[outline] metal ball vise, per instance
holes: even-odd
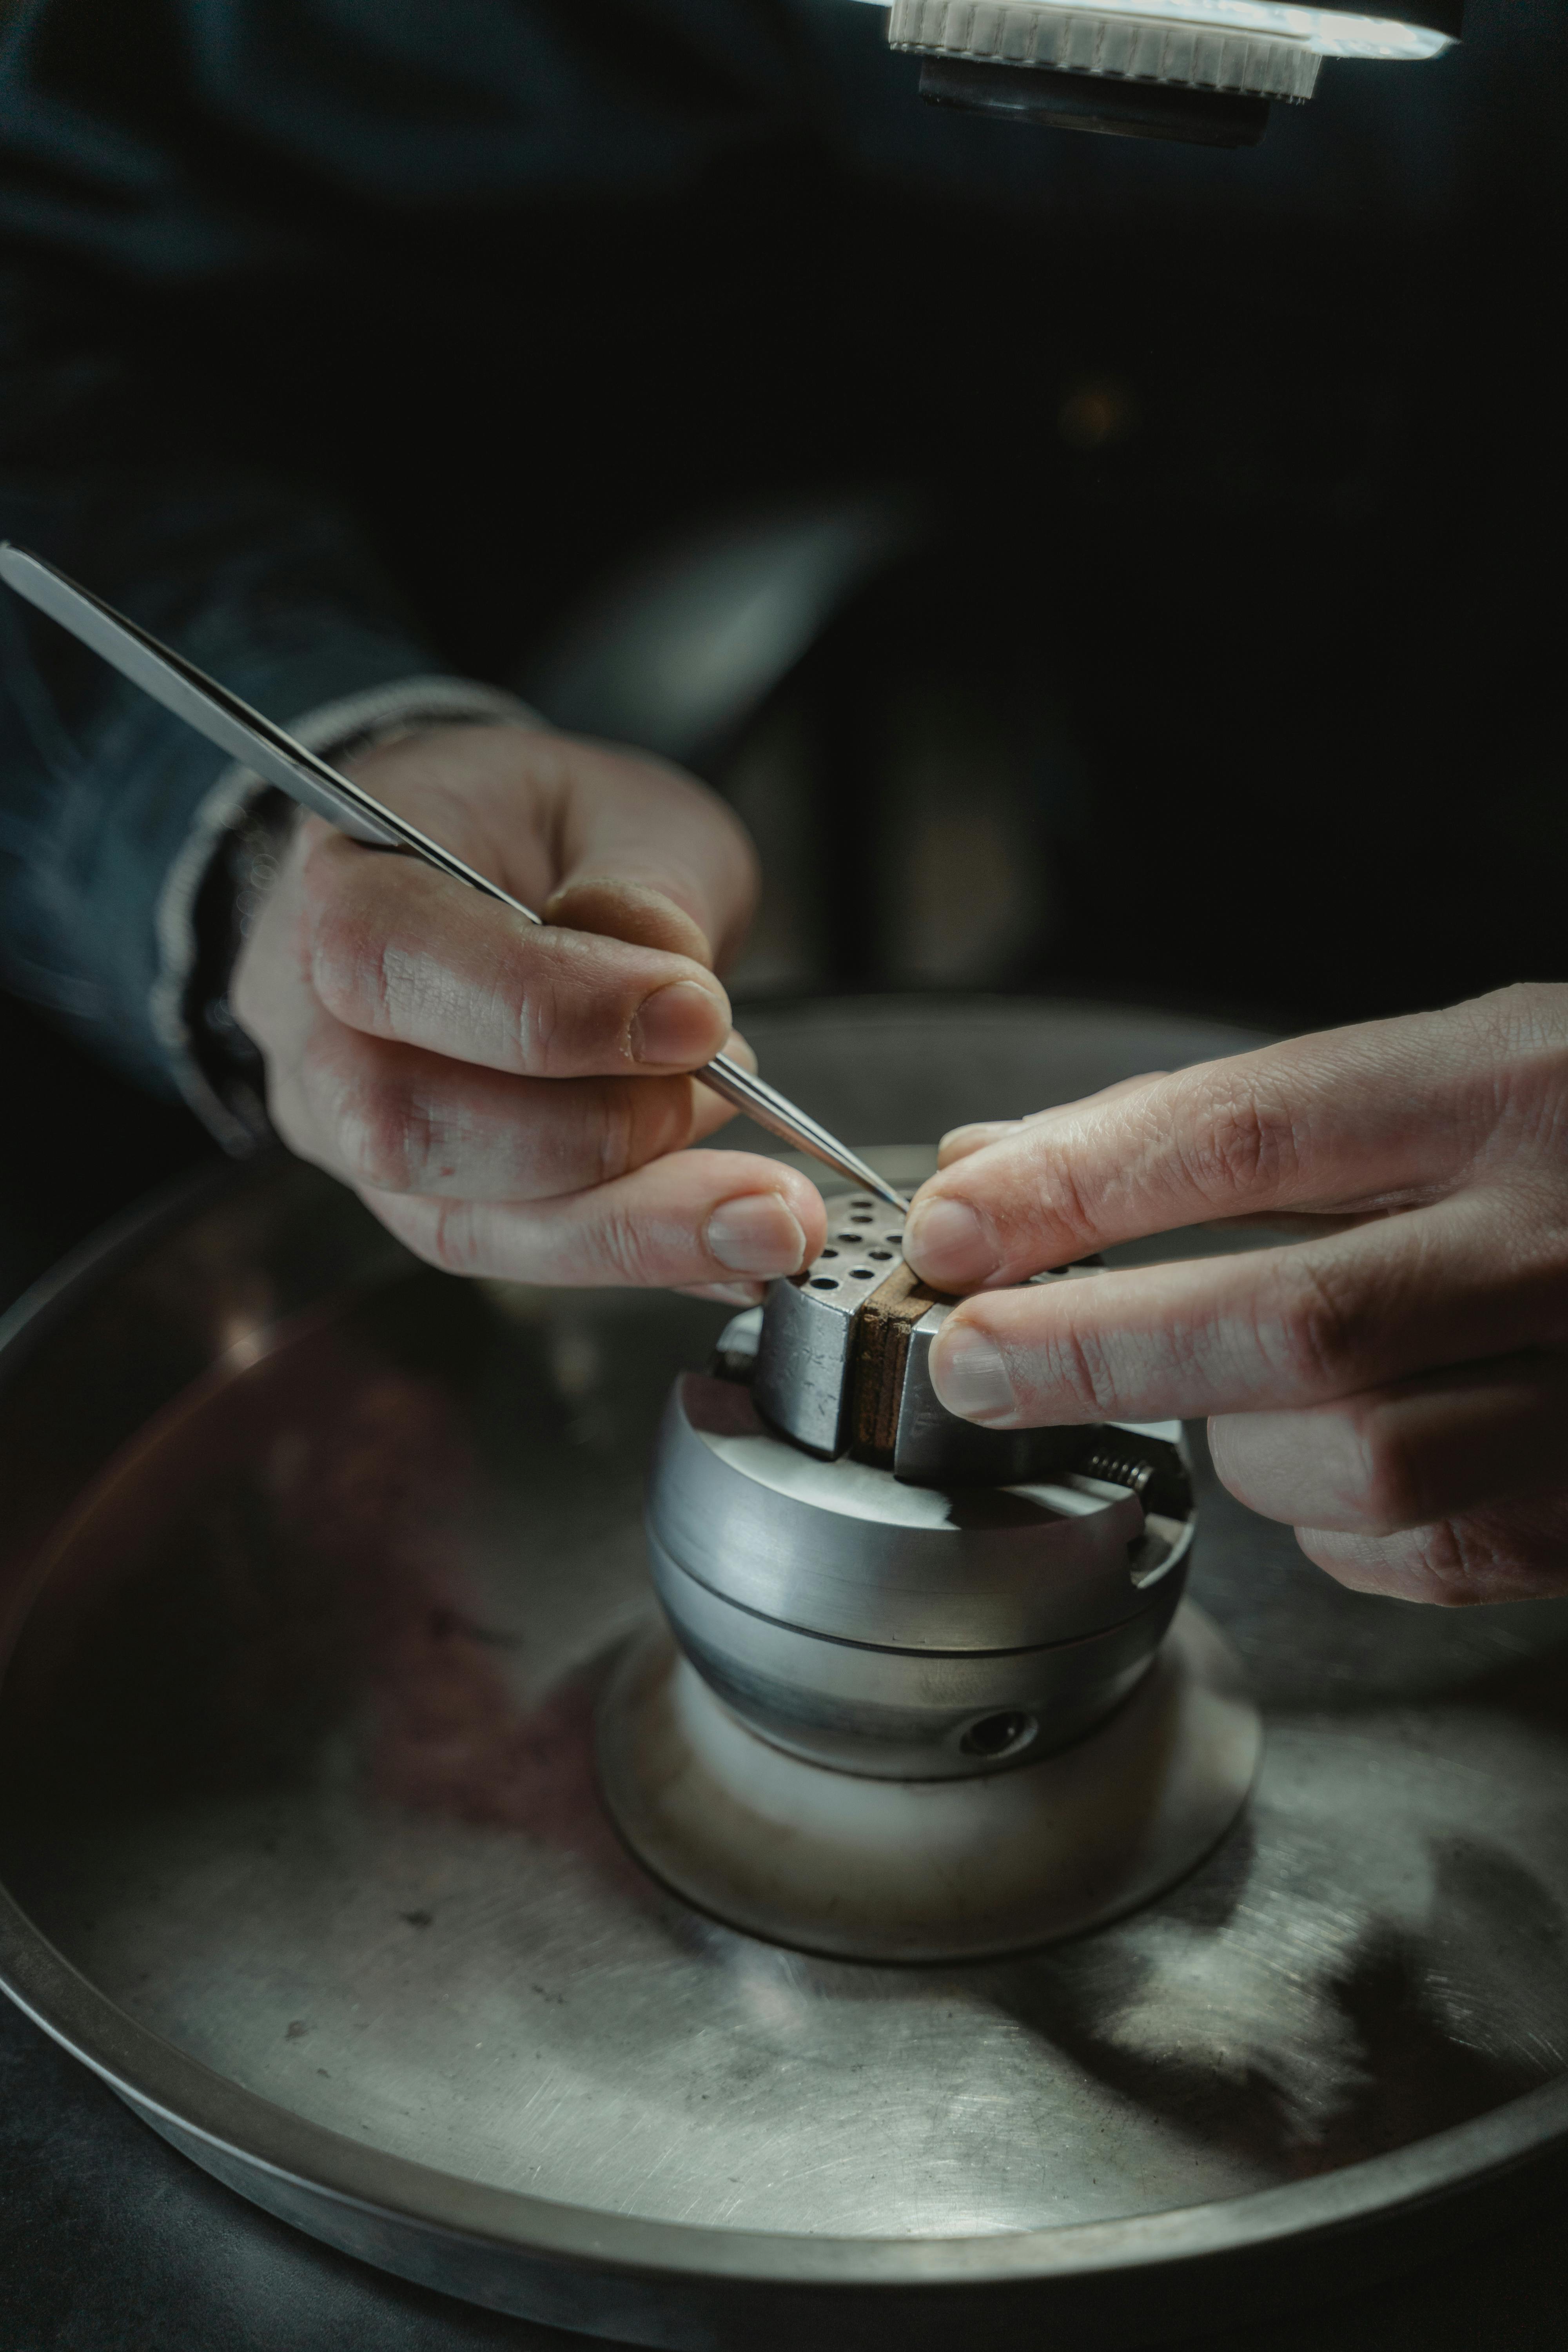
[[[1183,1596],[1195,1520],[1179,1423],[984,1431],[947,1413],[929,1380],[930,1343],[955,1302],[922,1287],[902,1259],[897,1216],[865,1193],[828,1201],[829,1239],[819,1259],[727,1328],[711,1370],[678,1379],[658,1442],[647,1517],[653,1576],[667,1622],[632,1647],[605,1695],[599,1730],[601,1781],[623,1835],[655,1874],[717,1917],[773,1941],[844,1957],[921,1962],[1006,1952],[1078,1933],[1151,1898],[1209,1852],[1243,1805],[1258,1759],[1258,1721],[1228,1645]],[[1095,1278],[1087,1266],[1039,1277],[1050,1283]]]

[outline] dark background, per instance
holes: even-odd
[[[1202,1006],[1290,1027],[1432,1005],[1523,976],[1561,977],[1568,818],[1560,762],[1560,522],[1563,14],[1534,0],[1472,5],[1467,47],[1432,67],[1329,68],[1312,107],[1278,121],[1260,157],[1226,159],[1233,193],[1215,202],[1213,158],[1163,184],[1139,158],[1114,201],[1115,153],[1045,207],[1007,204],[1005,157],[978,196],[847,178],[797,144],[636,211],[564,205],[545,217],[514,299],[494,299],[510,263],[474,230],[462,270],[436,235],[317,281],[143,304],[140,328],[166,362],[221,379],[256,446],[353,504],[441,651],[477,675],[513,678],[607,575],[713,517],[868,491],[908,501],[914,541],[858,590],[759,709],[695,759],[777,842],[754,989],[994,985]],[[474,2347],[545,2338],[375,2276],[251,2213],[148,2136],[105,2092],[0,2004],[0,2344],[17,2352]],[[106,1215],[212,1149],[192,1119],[108,1077],[21,1005],[0,1000],[6,1147],[0,1158],[0,1287],[9,1297]],[[1552,2226],[1533,2218],[1404,2284],[1289,2321],[1271,2347],[1542,2348],[1562,2342]],[[1298,202],[1293,158],[1343,157]],[[156,415],[133,419],[140,449],[157,459]]]
[[[448,374],[439,331],[410,340],[389,402],[356,327],[309,425],[310,457],[352,491],[436,641],[466,670],[529,682],[528,650],[618,564],[713,516],[871,490],[910,498],[921,544],[861,590],[752,725],[752,741],[789,712],[792,749],[768,767],[764,801],[794,796],[813,811],[808,855],[773,887],[838,903],[837,916],[756,976],[763,985],[1005,984],[1199,1004],[1298,1027],[1429,1005],[1561,969],[1567,847],[1554,656],[1560,371],[1549,350],[1558,192],[1534,92],[1524,118],[1499,107],[1465,199],[1415,225],[1369,186],[1337,220],[1207,212],[1127,221],[909,200],[852,185],[779,157],[637,220],[563,215],[527,308]],[[693,748],[693,764],[723,785],[746,763],[737,745]],[[475,257],[476,285],[442,295],[472,318],[491,265]],[[990,858],[962,843],[972,827],[996,836]],[[1304,138],[1311,107],[1269,135]],[[1447,59],[1387,76],[1458,73]]]
[[[142,7],[123,20],[128,120],[167,119],[205,191],[209,222],[265,201],[270,239],[226,276],[185,268],[173,226],[163,282],[58,272],[62,317],[96,319],[127,370],[125,394],[33,428],[31,462],[79,459],[85,415],[105,461],[143,470],[244,459],[350,512],[437,655],[470,675],[534,685],[540,650],[620,571],[730,515],[887,496],[916,517],[914,544],[863,583],[737,735],[683,747],[764,835],[776,897],[744,989],[1000,984],[1201,1005],[1296,1027],[1415,1008],[1559,970],[1568,830],[1558,750],[1560,127],[1568,93],[1568,18],[1547,0],[1470,0],[1463,46],[1418,66],[1330,61],[1310,105],[1278,107],[1262,147],[1232,154],[967,121],[920,106],[914,59],[887,56],[875,9],[814,0],[816,104],[692,159],[651,193],[607,197],[615,140],[606,130],[578,194],[403,195],[360,159],[363,200],[205,124],[185,133]],[[628,52],[621,7],[603,84],[695,122],[710,97],[687,56]],[[75,0],[59,23],[90,26],[110,115],[117,71],[99,0]],[[309,133],[324,143],[359,85],[342,68]]]

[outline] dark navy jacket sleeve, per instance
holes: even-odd
[[[348,520],[321,498],[221,457],[138,458],[126,445],[129,418],[157,389],[127,346],[102,339],[110,305],[85,304],[67,331],[29,319],[37,289],[16,272],[8,280],[5,464],[0,478],[0,530],[82,580],[253,702],[324,746],[377,720],[426,712],[478,717],[509,699],[450,678],[385,589]],[[202,740],[8,593],[0,604],[0,977],[151,1089],[181,1092],[227,1141],[235,1137],[190,1051],[191,1010],[184,999],[195,952],[192,919],[206,857],[258,788]]]
[[[330,488],[270,468],[190,322],[204,299],[265,289],[264,334],[286,333],[289,279],[379,267],[406,234],[463,246],[478,218],[521,219],[536,201],[627,199],[687,184],[710,161],[805,109],[813,25],[866,54],[876,12],[833,0],[17,0],[0,7],[0,532],[44,554],[266,710],[319,740],[344,719],[426,706],[479,716],[506,700],[458,682],[405,612]],[[224,1123],[189,1056],[183,927],[210,844],[245,794],[207,747],[9,595],[0,593],[0,977],[152,1088],[184,1091],[216,1126]],[[833,87],[831,58],[816,59],[817,89]]]
[[[321,739],[417,706],[478,717],[509,699],[451,678],[328,493],[275,472],[227,434],[226,385],[189,346],[171,349],[164,331],[184,291],[272,265],[303,224],[298,187],[268,163],[266,127],[226,139],[221,165],[207,163],[224,112],[224,60],[270,12],[199,0],[184,8],[36,5],[10,16],[0,66],[0,533],[44,553],[264,709]],[[0,977],[152,1089],[184,1093],[222,1133],[227,1123],[188,1052],[189,921],[205,852],[252,788],[204,743],[10,594],[0,594]],[[278,148],[289,129],[258,58],[229,56]]]

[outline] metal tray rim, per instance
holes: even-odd
[[[1242,2254],[1287,2240],[1295,2247],[1482,2187],[1568,2138],[1568,2080],[1541,2086],[1472,2121],[1321,2178],[1159,2212],[971,2238],[836,2237],[731,2230],[578,2207],[473,2182],[353,2142],[226,2079],[136,2021],[95,1988],[44,1937],[5,1887],[0,1885],[0,1987],[33,2021],[128,2101],[250,2167],[369,2213],[398,2216],[431,2232],[647,2278],[723,2278],[773,2285],[992,2285],[1079,2279]]]

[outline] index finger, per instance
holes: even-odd
[[[560,747],[562,770],[574,788],[561,792],[557,824],[561,877],[543,910],[550,921],[683,952],[721,969],[737,951],[753,912],[759,887],[758,865],[749,837],[727,805],[704,784],[647,754],[629,756],[612,747],[563,739]]]
[[[964,1301],[947,1318],[930,1351],[931,1376],[942,1404],[961,1417],[1004,1428],[1299,1410],[1408,1378],[1430,1367],[1500,1355],[1535,1344],[1560,1328],[1565,1291],[1555,1237],[1519,1202],[1503,1220],[1479,1194],[1469,1193],[1399,1216],[1368,1223],[1327,1239],[1236,1255],[1104,1272],[1093,1279],[984,1292]]]
[[[906,1224],[905,1255],[923,1279],[950,1291],[1009,1285],[1044,1268],[1069,1264],[1107,1245],[1187,1225],[1274,1211],[1344,1211],[1398,1205],[1442,1194],[1474,1162],[1498,1122],[1497,1065],[1510,1036],[1508,1010],[1494,997],[1445,1014],[1413,1016],[1324,1033],[1138,1082],[1024,1122],[947,1165],[920,1191]]]
[[[303,868],[310,979],[327,1011],[351,1029],[518,1076],[540,1078],[698,1068],[722,1050],[731,1025],[721,983],[693,958],[552,925],[536,929],[502,905],[415,861],[329,836],[315,843]]]

